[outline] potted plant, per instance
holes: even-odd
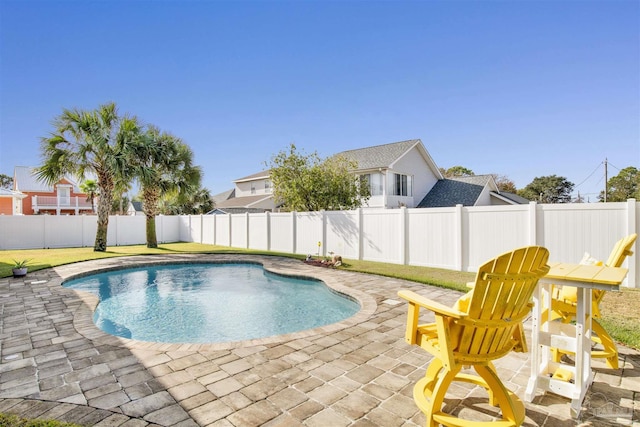
[[[14,278],[18,277],[22,277],[26,276],[27,272],[27,264],[29,260],[14,260],[14,264],[12,269],[13,275]]]

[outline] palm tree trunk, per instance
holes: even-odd
[[[94,251],[99,252],[105,252],[107,248],[107,234],[110,210],[111,208],[113,184],[111,177],[106,174],[102,174],[98,173],[98,184],[101,196],[98,201],[98,214],[96,238],[94,245]]]
[[[158,246],[157,242],[156,231],[155,216],[146,216],[146,239],[148,248],[157,248]]]
[[[146,239],[148,248],[157,248],[158,246],[157,242],[155,218],[157,213],[157,208],[160,192],[157,188],[151,188],[147,187],[143,189],[143,207],[146,217]]]

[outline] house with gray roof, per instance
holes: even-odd
[[[458,205],[469,206],[504,205],[511,204],[526,204],[530,201],[512,193],[505,192],[501,192],[498,188],[492,175],[475,175],[473,176],[457,177],[447,178],[439,180],[429,193],[422,200],[417,207],[421,208],[444,207],[449,207]]]
[[[454,206],[460,204],[467,206],[528,203],[525,199],[519,200],[517,195],[500,192],[492,176],[486,175],[445,179],[420,139],[414,139],[345,151],[336,154],[356,163],[358,167],[352,172],[369,183],[371,196],[364,208],[433,207]],[[269,171],[262,171],[233,181],[236,188],[220,195],[227,197],[216,201],[216,208],[212,213],[258,212],[277,210],[272,193]]]
[[[236,213],[242,213],[247,212],[252,213],[270,211],[275,211],[276,205],[273,196],[269,171],[267,170],[234,180],[235,188],[224,192],[212,197],[215,203],[215,209],[209,213],[213,214]]]
[[[404,206],[410,208],[416,207],[442,177],[441,173],[420,139],[415,139],[346,151],[336,154],[358,163],[353,173],[369,181],[371,196],[366,207],[377,208],[396,208]]]

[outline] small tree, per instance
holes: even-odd
[[[4,174],[0,174],[0,188],[4,188],[11,189],[13,185],[13,178],[9,176]]]
[[[518,191],[518,195],[527,199],[544,203],[567,203],[571,202],[571,195],[574,185],[564,177],[554,175],[537,177],[523,189]]]
[[[640,201],[640,171],[636,168],[631,166],[623,169],[615,176],[609,179],[607,183],[608,190],[607,195],[607,202],[621,202],[631,198],[634,198]],[[602,191],[598,197],[600,201],[604,201],[604,191]]]
[[[370,198],[369,184],[364,180],[358,179],[352,172],[358,165],[341,156],[335,156],[322,160],[316,152],[306,155],[297,151],[295,145],[291,144],[288,151],[281,151],[273,157],[268,165],[270,169],[270,177],[273,184],[273,193],[276,200],[282,203],[285,209],[293,211],[346,210],[358,208]]]
[[[95,211],[94,201],[98,193],[98,188],[97,184],[95,180],[89,179],[80,184],[81,191],[87,195],[86,201],[91,203],[92,211]]]

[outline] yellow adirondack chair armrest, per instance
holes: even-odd
[[[457,319],[468,316],[467,314],[422,296],[414,292],[406,290],[400,290],[397,295],[411,303],[417,304],[421,307],[428,309],[438,314]]]

